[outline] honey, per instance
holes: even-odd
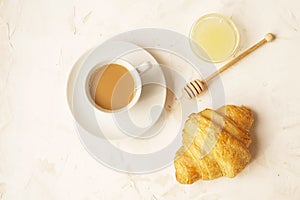
[[[198,20],[194,24],[190,34],[190,38],[192,41],[192,48],[196,54],[205,60],[211,62],[220,62],[224,61],[230,57],[234,54],[237,48],[239,41],[239,34],[237,29],[233,22],[228,18],[224,16],[217,14],[210,14],[202,17]]]

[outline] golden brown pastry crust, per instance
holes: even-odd
[[[211,180],[222,176],[233,177],[237,175],[248,163],[250,161],[251,155],[248,149],[251,142],[251,140],[249,132],[254,120],[253,115],[250,109],[244,106],[227,105],[222,107],[215,111],[210,109],[206,109],[197,114],[191,114],[185,124],[183,131],[183,146],[177,151],[174,163],[176,171],[176,179],[181,183],[186,184],[190,184],[200,179],[205,180]]]

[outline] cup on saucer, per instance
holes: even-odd
[[[113,139],[121,139],[129,137],[139,137],[150,134],[159,120],[163,112],[166,99],[165,77],[163,72],[155,58],[146,50],[134,44],[121,41],[110,41],[104,43],[93,49],[86,55],[82,59],[80,63],[74,67],[69,79],[67,91],[69,107],[78,125],[91,134],[100,138]],[[103,79],[104,73],[113,76],[108,76],[107,80]],[[113,82],[113,84],[101,84],[106,81]],[[117,98],[123,97],[120,105]],[[131,91],[125,86],[127,85],[131,85]],[[110,91],[105,94],[102,89]],[[105,95],[110,98],[104,98],[100,95]],[[118,68],[112,72],[112,67]]]

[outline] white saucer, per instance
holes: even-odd
[[[166,91],[164,74],[153,56],[145,50],[131,43],[119,41],[108,41],[83,55],[76,63],[73,68],[69,78],[67,91],[69,107],[77,123],[84,129],[90,133],[97,136],[105,137],[111,139],[120,139],[127,135],[135,137],[141,137],[146,136],[151,129],[155,128],[155,124],[163,111],[166,98]],[[121,58],[136,66],[146,61],[150,61],[153,65],[150,69],[141,75],[141,79],[143,87],[139,101],[131,108],[127,112],[113,113],[104,113],[93,107],[89,102],[85,94],[85,78],[87,75],[95,65],[116,59],[117,58]]]

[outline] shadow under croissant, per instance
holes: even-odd
[[[251,158],[250,163],[254,161],[257,157],[258,159],[258,153],[260,148],[260,144],[257,135],[257,131],[259,122],[259,118],[257,114],[253,109],[252,112],[254,117],[254,121],[251,128],[250,133],[250,137],[251,135],[252,142],[249,148],[249,150],[251,154]]]

